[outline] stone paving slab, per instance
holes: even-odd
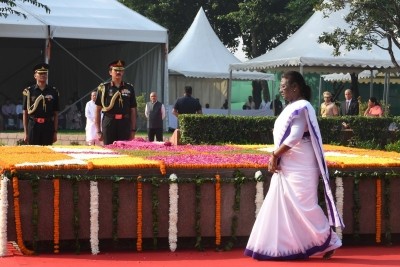
[[[58,141],[54,144],[59,145],[68,145],[75,144],[84,145],[86,144],[85,139],[85,133],[76,133],[72,134],[62,133],[58,133]],[[23,139],[24,135],[22,132],[3,132],[1,133],[0,134],[0,145],[11,145],[9,146],[17,145],[18,140],[19,140]]]

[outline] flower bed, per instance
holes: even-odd
[[[226,145],[222,146],[208,145],[192,145],[172,146],[168,143],[152,143],[139,139],[128,142],[120,142],[104,147],[82,146],[57,146],[51,147],[29,146],[0,146],[0,152],[3,156],[0,160],[0,166],[3,170],[12,168],[24,170],[51,169],[57,168],[62,169],[90,169],[129,168],[135,169],[146,168],[158,168],[163,176],[168,173],[168,168],[178,169],[225,168],[257,168],[266,169],[270,153],[274,150],[272,145]],[[338,169],[370,168],[375,167],[379,168],[400,167],[400,154],[395,152],[389,152],[328,145],[324,145],[328,167]]]

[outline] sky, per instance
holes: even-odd
[[[237,58],[243,62],[244,62],[248,60],[245,54],[242,49],[243,47],[243,42],[241,38],[239,38],[239,44],[238,49],[234,54]]]

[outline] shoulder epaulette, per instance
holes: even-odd
[[[97,87],[97,91],[102,92],[103,92],[105,88],[105,84],[107,83],[102,83]]]
[[[29,87],[25,88],[23,91],[23,95],[25,95],[25,96],[29,94]]]

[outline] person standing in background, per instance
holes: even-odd
[[[192,87],[190,86],[185,86],[185,92],[183,97],[177,99],[174,106],[172,113],[177,117],[181,114],[202,114],[202,108],[200,104],[199,100],[196,99],[192,97]]]
[[[357,100],[352,97],[352,93],[351,89],[346,89],[344,95],[345,93],[345,101],[342,101],[341,104],[341,114],[342,116],[347,115],[351,116],[355,115],[359,115],[359,104]]]
[[[5,103],[5,104],[2,105],[1,109],[3,116],[4,129],[12,129],[16,128],[16,105],[9,99],[7,99]]]
[[[151,92],[150,95],[150,101],[146,103],[145,110],[145,115],[147,119],[148,141],[153,142],[155,137],[156,137],[156,141],[160,141],[159,142],[163,141],[163,121],[165,117],[166,113],[164,105],[160,102],[158,101],[156,92]]]
[[[86,103],[85,110],[86,124],[85,129],[86,137],[86,141],[88,145],[94,145],[99,142],[97,134],[97,130],[95,122],[96,108],[96,104],[95,104],[97,93],[96,91],[92,91],[91,94],[91,100]]]
[[[244,109],[248,110],[252,110],[256,109],[256,106],[252,96],[248,96],[248,100],[247,100],[244,105],[246,108]]]
[[[22,100],[18,100],[18,102],[16,106],[17,125],[18,130],[19,129],[23,129],[23,109]]]
[[[364,113],[364,116],[371,117],[382,117],[383,115],[383,110],[376,97],[370,97],[368,101],[368,104],[367,108]]]
[[[274,116],[279,116],[283,109],[283,105],[281,101],[280,100],[280,96],[278,95],[276,95],[275,99],[271,102],[270,107],[270,109],[274,111]]]
[[[229,108],[228,99],[225,99],[225,100],[221,108],[222,109],[228,109]]]
[[[124,70],[125,62],[121,60],[117,60],[112,62],[108,65],[111,81],[99,85],[97,90],[98,94],[96,98],[96,115],[95,120],[98,139],[106,145],[111,144],[115,141],[121,141],[134,139],[136,131],[137,103],[134,88],[132,84],[123,81]],[[103,112],[103,119],[101,119],[101,112]]]
[[[332,95],[329,91],[325,91],[323,94],[324,101],[325,102],[321,103],[321,116],[324,117],[338,116],[339,114],[339,110],[337,106],[336,107],[336,103],[332,102]]]
[[[259,109],[268,109],[271,103],[268,98],[264,96],[262,101],[259,107]]]
[[[34,72],[34,77],[36,80],[36,84],[24,89],[23,92],[23,117],[24,135],[25,133],[24,141],[30,145],[51,145],[57,141],[58,122],[59,102],[59,93],[57,89],[47,84],[49,64],[43,63],[35,66],[33,70]]]

